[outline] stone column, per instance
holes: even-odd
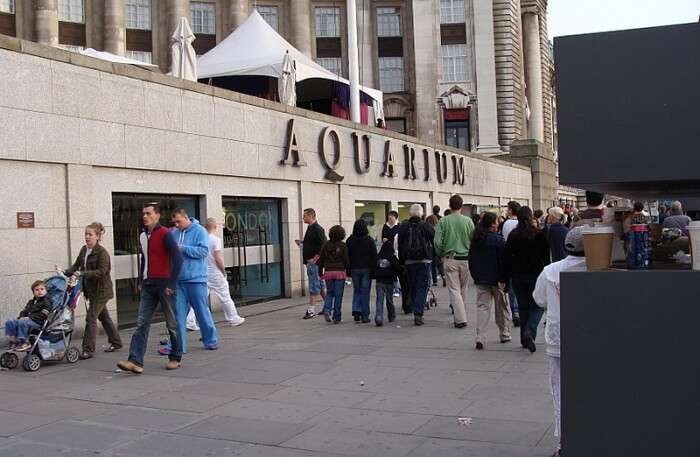
[[[232,32],[246,20],[249,16],[248,11],[248,0],[229,0],[229,33]],[[296,1],[291,3],[297,3]]]
[[[493,5],[492,0],[474,0],[473,4],[474,18],[475,54],[477,97],[478,135],[477,152],[491,154],[498,154],[502,151],[499,144],[498,129],[495,51],[493,16]]]
[[[525,166],[531,169],[532,181],[532,198],[531,207],[534,209],[540,209],[545,210],[553,205],[558,199],[557,166],[554,159],[552,150],[550,146],[533,139],[517,140],[511,144],[510,154],[503,157],[505,159],[517,164]]]
[[[358,22],[358,41],[360,56],[360,83],[364,86],[375,88],[374,79],[374,75],[373,42],[375,41],[374,26],[371,2],[358,2],[357,18]]]
[[[104,0],[104,51],[114,54],[124,56],[126,51],[125,12],[125,0]]]
[[[523,8],[523,42],[525,55],[526,75],[526,92],[530,110],[530,117],[528,127],[528,137],[544,143],[543,87],[542,86],[542,66],[541,49],[539,25],[539,8],[535,6]]]
[[[291,18],[291,44],[297,48],[301,52],[312,58],[311,23],[310,17],[311,13],[310,1],[306,0],[296,0],[290,2]]]
[[[436,99],[439,94],[437,88],[439,61],[438,57],[439,53],[440,31],[438,22],[439,18],[439,3],[432,0],[414,0],[412,4],[413,30],[413,53],[415,57],[415,98],[416,126],[415,135],[428,145],[435,145],[441,137],[439,130],[441,114]]]
[[[57,0],[33,0],[35,32],[35,38],[38,43],[47,44],[56,47],[59,43],[58,16],[58,4]]]

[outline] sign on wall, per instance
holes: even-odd
[[[35,228],[35,212],[16,212],[17,222],[17,228]]]

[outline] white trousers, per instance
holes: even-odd
[[[554,418],[555,426],[554,433],[555,437],[561,437],[561,361],[560,357],[549,356],[549,366],[550,370],[549,374],[550,380],[550,386],[554,407]]]
[[[230,294],[229,285],[224,275],[219,272],[209,274],[208,279],[208,286],[210,297],[213,294],[221,303],[225,318],[227,321],[232,322],[238,321],[240,317],[238,313],[233,300]],[[191,329],[195,329],[198,327],[193,310],[190,308],[187,318],[187,327]]]

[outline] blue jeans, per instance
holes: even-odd
[[[383,322],[383,313],[384,301],[386,300],[388,315],[390,321],[393,321],[395,317],[395,310],[393,302],[393,283],[381,283],[377,280],[376,285],[376,301],[375,322]]]
[[[309,294],[312,296],[316,296],[320,295],[323,288],[323,283],[320,277],[319,272],[318,265],[309,263],[306,263],[306,270],[309,283]]]
[[[411,286],[410,291],[410,297],[413,308],[413,312],[415,316],[422,316],[425,304],[427,299],[427,295],[431,273],[430,272],[431,267],[430,263],[416,263],[408,264],[405,265],[406,269],[407,281]]]
[[[369,305],[371,286],[371,279],[369,269],[351,269],[351,274],[353,285],[353,293],[352,310],[353,314],[358,313],[360,314],[363,320],[368,320],[370,312]]]
[[[332,313],[332,317],[333,321],[341,321],[342,315],[342,303],[345,284],[345,280],[341,279],[331,279],[325,281],[326,285],[326,295],[324,303],[324,312]]]
[[[5,333],[7,337],[13,336],[22,342],[27,340],[31,330],[38,329],[42,327],[41,325],[28,318],[21,318],[19,319],[10,319],[5,322]]]
[[[527,338],[530,337],[534,340],[536,339],[538,327],[545,310],[536,304],[533,297],[536,282],[536,278],[521,278],[512,280],[513,289],[518,301],[520,317],[520,323],[521,343],[527,343]]]
[[[165,317],[169,337],[172,347],[169,357],[172,360],[180,361],[182,356],[182,344],[181,335],[184,336],[184,331],[179,333],[177,321],[175,313],[175,296],[165,294],[165,286],[147,285],[142,287],[137,322],[137,328],[132,336],[129,353],[129,361],[143,367],[144,354],[147,348],[148,337],[152,320],[153,313],[159,306]]]
[[[518,301],[516,296],[513,290],[512,279],[509,286],[508,294],[509,302],[513,318],[514,317],[518,317],[519,319],[519,312]]]
[[[218,343],[218,335],[208,303],[208,289],[206,283],[190,283],[178,282],[177,287],[176,302],[175,306],[179,333],[183,335],[182,342],[182,353],[187,353],[186,322],[187,315],[191,306],[195,314],[200,330],[203,344],[207,348],[216,348]]]

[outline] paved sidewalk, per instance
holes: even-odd
[[[536,354],[521,350],[517,342],[499,344],[496,325],[492,322],[486,351],[474,351],[475,305],[469,307],[469,326],[463,330],[453,329],[445,288],[437,288],[439,308],[426,312],[424,327],[413,327],[411,316],[399,315],[397,322],[378,328],[371,324],[354,324],[350,315],[351,287],[345,293],[344,322],[340,325],[328,325],[321,317],[307,322],[301,319],[305,308],[298,299],[240,308],[241,314],[249,317],[244,325],[234,328],[219,326],[221,338],[219,351],[204,351],[198,343],[198,334],[189,333],[191,352],[185,356],[181,370],[165,372],[165,359],[156,354],[162,326],[154,326],[143,376],[115,372],[115,361],[126,356],[126,350],[113,354],[98,353],[96,358],[74,364],[47,364],[34,374],[17,370],[0,372],[0,456],[188,456],[301,457],[342,456],[387,457],[542,457],[551,455],[555,445],[551,423],[552,406],[548,392],[546,354],[541,336]],[[457,417],[472,417],[471,426],[459,425]],[[128,343],[131,334],[125,332],[123,338]]]

